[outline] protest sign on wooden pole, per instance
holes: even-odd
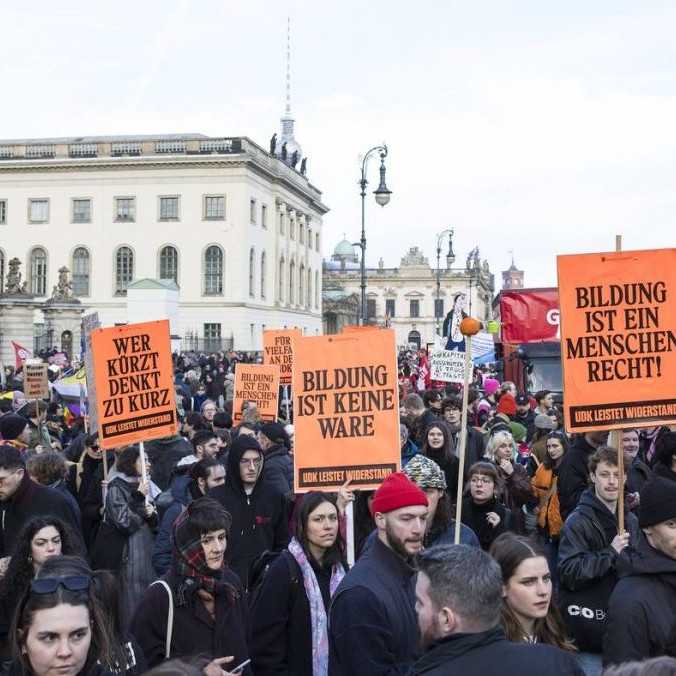
[[[331,336],[301,337],[294,345],[293,389],[294,403],[294,491],[301,493],[313,490],[337,491],[347,480],[351,479],[351,489],[375,489],[392,472],[397,471],[400,461],[398,385],[396,352],[394,331],[388,329],[372,329]]]
[[[27,399],[36,400],[36,405],[39,399],[45,399],[49,397],[48,364],[38,360],[26,360],[23,368],[24,376],[24,394]]]
[[[235,367],[235,372],[233,406],[233,422],[238,425],[242,419],[242,407],[245,402],[251,402],[255,403],[261,420],[272,422],[276,421],[278,412],[279,382],[280,373],[278,365],[253,364],[237,363]]]
[[[463,387],[460,438],[458,457],[459,461],[456,506],[455,526],[454,535],[454,543],[458,544],[460,540],[462,509],[462,498],[464,485],[464,469],[466,449],[468,420],[468,405],[469,387],[472,381],[473,366],[472,357],[472,336],[468,334],[465,338],[466,344]]]
[[[84,334],[84,354],[86,385],[87,405],[85,424],[89,432],[95,432],[98,428],[96,385],[94,376],[94,372],[91,335],[93,330],[97,329],[101,326],[97,311],[83,317],[82,322],[82,330]]]
[[[173,435],[177,430],[177,424],[169,325],[168,319],[108,328],[95,329],[92,334],[92,351],[97,397],[99,443],[101,448],[106,449]]]
[[[561,340],[564,383],[564,412],[567,430],[571,433],[661,425],[676,422],[676,399],[673,388],[673,375],[676,371],[676,305],[673,301],[676,294],[676,248],[559,256],[557,260],[561,314]],[[611,442],[621,453],[617,463],[624,467],[619,432],[612,435]],[[617,512],[622,521],[623,512],[620,504]]]

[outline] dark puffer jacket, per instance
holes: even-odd
[[[655,549],[649,544],[645,535],[641,532],[635,546],[626,548],[617,559],[618,582],[610,599],[606,632],[604,640],[604,664],[617,664],[629,661],[639,661],[650,657],[665,655],[676,656],[676,560]]]
[[[588,464],[589,458],[597,449],[588,443],[584,435],[580,435],[576,438],[568,451],[564,454],[559,467],[559,477],[557,486],[561,515],[564,521],[577,505],[584,491],[589,487],[589,475]]]

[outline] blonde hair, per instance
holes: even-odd
[[[497,462],[495,457],[497,449],[502,443],[506,442],[510,444],[512,448],[512,461],[516,461],[517,455],[517,449],[512,434],[505,430],[501,430],[490,436],[486,446],[485,457],[489,459],[493,462]]]

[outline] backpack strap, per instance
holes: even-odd
[[[173,595],[171,589],[166,581],[162,580],[156,580],[149,586],[158,585],[163,586],[167,592],[169,600],[168,608],[167,623],[165,646],[165,659],[169,660],[171,656],[171,644],[173,635],[174,613],[174,608]]]

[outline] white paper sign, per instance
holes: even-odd
[[[432,352],[431,358],[431,379],[445,382],[449,382],[463,384],[464,380],[465,353],[459,351],[439,350]]]

